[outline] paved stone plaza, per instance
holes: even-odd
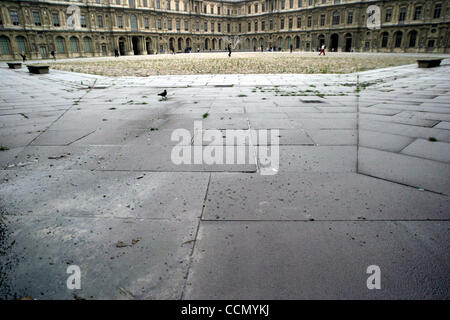
[[[376,299],[449,298],[450,253],[448,249],[450,222],[450,61],[445,59],[441,68],[419,69],[414,65],[344,75],[208,75],[110,78],[52,70],[49,75],[31,75],[25,69],[10,71],[4,63],[0,65],[0,145],[8,150],[0,151],[0,250],[0,298],[31,297],[38,299],[323,299]],[[203,129],[280,129],[280,163],[277,175],[260,175],[260,158],[241,165],[175,165],[171,160],[172,142],[169,135],[177,128],[193,129],[193,120],[203,120]],[[81,290],[69,290],[66,286],[68,265],[80,265],[82,275]],[[382,290],[368,290],[366,268],[377,264],[381,270]],[[168,89],[168,100],[162,100],[156,94]]]

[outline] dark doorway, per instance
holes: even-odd
[[[346,38],[346,42],[345,51],[347,52],[351,52],[352,44],[352,38]]]
[[[332,34],[330,38],[330,47],[331,51],[335,52],[339,51],[338,50],[339,37],[338,34]]]
[[[125,43],[123,41],[119,41],[119,49],[120,55],[125,55]]]
[[[151,48],[151,40],[147,39],[146,42],[146,46],[147,54],[153,54],[153,52]]]
[[[140,54],[139,47],[139,38],[135,37],[133,37],[132,40],[133,49],[134,55],[138,55]]]

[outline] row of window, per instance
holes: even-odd
[[[18,10],[10,10],[10,17],[13,25],[20,25]],[[407,7],[401,7],[399,11],[398,22],[402,23],[406,21]],[[434,6],[433,18],[440,18],[442,11],[442,4],[439,3]],[[414,11],[413,20],[420,20],[422,17],[422,6],[416,6]],[[334,11],[332,18],[332,25],[337,25],[341,23],[341,19],[339,11]],[[41,19],[39,11],[32,11],[35,26],[41,26]],[[53,26],[58,27],[60,26],[60,18],[59,13],[55,12],[52,15]],[[389,8],[386,11],[384,19],[385,22],[392,22],[393,10]],[[137,30],[137,19],[135,15],[130,15],[130,25],[133,30]],[[100,28],[104,28],[103,15],[97,15],[97,26]],[[80,15],[80,22],[82,28],[87,28],[86,15]],[[326,25],[326,15],[321,13],[319,22],[321,27]],[[348,12],[347,17],[347,24],[353,24],[353,12]],[[122,16],[117,16],[117,24],[119,28],[123,28],[123,20]],[[144,27],[149,30],[149,22],[148,18],[144,18]],[[308,27],[312,27],[312,17],[309,15],[307,22]],[[292,18],[289,18],[288,26],[289,30],[293,28],[293,23]],[[300,16],[297,20],[297,26],[298,28],[302,27]],[[172,23],[169,18],[168,29],[172,31]],[[281,19],[281,24],[280,28],[284,30],[284,19]],[[158,20],[158,30],[162,29],[160,20]],[[265,23],[263,20],[261,27],[262,30],[265,30]],[[188,24],[186,20],[184,30],[188,31]],[[0,13],[0,26],[4,23]],[[180,30],[179,22],[178,20],[176,29]],[[274,29],[271,20],[270,25],[270,30]],[[255,24],[255,31],[258,31],[257,22]],[[210,31],[214,31],[214,27],[212,26]],[[248,31],[251,31],[250,22]],[[255,4],[256,11],[258,9],[257,4]],[[218,31],[220,32],[220,25],[219,23]],[[203,29],[207,32],[207,26]],[[241,27],[239,27],[239,31],[241,31]],[[200,31],[198,27],[196,31]]]
[[[12,53],[10,43],[8,38],[4,36],[0,36],[0,53],[3,54],[8,55]],[[56,48],[56,53],[66,53],[66,41],[63,37],[59,36],[55,38]],[[22,36],[17,36],[15,39],[19,52],[28,53],[28,48],[26,44],[26,39]],[[75,37],[70,37],[69,41],[71,52],[76,53],[80,52],[79,40]],[[83,40],[84,47],[84,51],[90,53],[92,52],[92,40],[88,37],[84,37]]]
[[[418,46],[418,32],[414,30],[409,32],[406,39],[406,44],[404,41],[404,34],[402,31],[398,31],[393,34],[391,47],[398,48],[406,47],[413,48]],[[3,54],[8,55],[12,53],[8,37],[0,36],[0,53]],[[57,53],[63,54],[66,53],[66,41],[63,37],[59,36],[55,39]],[[80,52],[80,48],[79,39],[73,36],[69,38],[69,46],[72,53],[76,53]],[[26,39],[22,36],[17,36],[15,39],[19,51],[26,53],[28,52],[26,43]],[[84,52],[92,53],[92,40],[88,37],[83,37]],[[388,48],[390,36],[388,32],[383,32],[381,36],[381,48]],[[433,48],[435,45],[435,39],[429,39],[427,43],[427,48]],[[295,47],[300,48],[300,36],[295,37],[296,42]],[[205,48],[209,49],[209,39],[205,39]],[[283,47],[283,38],[279,37],[280,47]],[[247,39],[247,48],[250,48],[250,39]],[[174,38],[169,39],[172,47],[173,45]],[[286,41],[290,43],[291,38],[287,36]],[[180,45],[181,37],[178,40],[178,47],[181,48]],[[324,35],[320,35],[318,39],[324,39]],[[261,37],[260,41],[263,45],[264,40]],[[219,38],[219,48],[221,48],[221,41]],[[215,49],[214,38],[212,48]],[[370,43],[366,41],[366,49]],[[187,39],[188,43],[190,44],[190,39]],[[255,42],[256,38],[252,40]],[[290,44],[286,47],[289,48]]]

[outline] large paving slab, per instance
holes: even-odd
[[[39,300],[47,299],[180,299],[189,263],[189,257],[197,225],[196,221],[187,219],[178,221],[151,219],[129,219],[82,217],[42,216],[10,216],[2,219],[2,235],[11,240],[1,249],[4,253],[0,267],[1,299],[12,299],[28,297]],[[68,278],[67,268],[72,265],[79,266],[81,273],[81,290],[67,290],[66,282]]]
[[[431,160],[413,157],[401,154],[360,147],[358,154],[358,172],[408,185],[448,195],[450,195],[450,164]]]
[[[112,172],[69,170],[50,171],[38,170],[9,170],[2,171],[1,178],[0,203],[4,214],[12,215],[105,217],[127,218],[168,219],[178,220],[187,219],[193,219],[200,216],[209,176],[205,174],[181,173],[170,172],[162,173]]]
[[[196,243],[186,291],[184,295],[184,299],[387,299],[447,299],[449,292],[449,284],[448,272],[450,257],[447,245],[449,222],[314,222],[217,222],[207,221],[201,223]],[[366,272],[370,265],[378,265],[381,272],[381,290],[368,290],[366,283],[369,276]]]
[[[311,220],[408,220],[449,219],[449,213],[450,199],[446,196],[424,191],[353,173],[297,172],[282,173],[272,176],[262,176],[258,174],[241,175],[233,173],[212,173],[203,216],[204,220],[301,220],[306,221]]]

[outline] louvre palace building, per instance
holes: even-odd
[[[315,51],[324,43],[330,52],[371,52],[446,53],[450,52],[450,1],[446,0],[249,0],[86,0],[0,0],[0,60],[17,59],[24,53],[31,59],[47,58],[53,50],[57,58],[103,56],[114,55],[116,50],[122,55],[141,55],[167,53],[172,49],[176,52],[220,51],[226,49],[228,43],[232,44],[233,50],[240,51],[272,50]]]

